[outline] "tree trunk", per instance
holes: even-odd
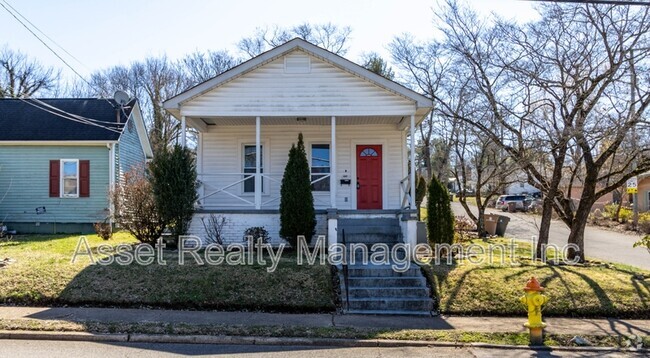
[[[485,207],[481,205],[479,206],[478,207],[478,215],[476,223],[478,236],[482,238],[487,237],[487,233],[485,229],[484,219],[485,211]]]
[[[625,191],[625,189],[621,188],[620,192],[620,196],[616,211],[614,216],[613,220],[617,222],[619,221],[620,212],[622,208],[623,200],[623,194]]]
[[[569,247],[567,259],[570,260],[574,260],[577,262],[585,262],[584,238],[584,234],[589,214],[594,201],[586,202],[582,199],[576,212],[570,229],[571,229],[568,240],[568,244],[575,244],[578,248]]]
[[[540,223],[538,239],[536,249],[536,259],[542,259],[543,257],[545,248],[548,244],[549,238],[550,226],[552,218],[553,209],[552,202],[553,198],[546,196],[543,201],[541,222]]]

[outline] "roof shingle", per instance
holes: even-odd
[[[116,125],[118,108],[120,108],[113,99],[84,98],[76,99],[42,99],[38,100],[26,99],[0,99],[0,141],[114,141],[119,139],[120,133],[100,127],[105,126],[112,128],[123,128],[123,125]],[[59,112],[38,102],[39,101],[65,112],[91,119],[100,126],[81,123],[62,117],[51,112]],[[125,123],[135,103],[135,98],[125,106],[124,112],[120,114],[120,122]]]

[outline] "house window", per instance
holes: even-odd
[[[378,154],[374,149],[370,148],[365,148],[360,154],[361,157],[377,157],[378,155]]]
[[[330,173],[330,148],[329,144],[313,144],[311,147],[311,171],[312,191],[330,191],[330,179],[325,177]]]
[[[245,145],[244,148],[243,162],[244,173],[250,173],[254,174],[256,171],[256,145]],[[244,183],[244,193],[255,193],[255,180],[254,175],[246,175]],[[264,147],[260,146],[261,153],[260,154],[260,173],[263,173],[263,148]],[[264,190],[263,179],[262,181],[262,191]]]
[[[67,160],[63,159],[65,160],[61,160],[61,173],[62,197],[79,197],[79,160]]]

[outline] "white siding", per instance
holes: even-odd
[[[272,214],[266,213],[262,214],[256,213],[220,213],[215,215],[225,217],[226,222],[223,228],[223,240],[225,244],[243,243],[244,233],[247,228],[263,226],[269,233],[270,239],[268,243],[275,247],[282,243],[287,243],[279,237],[280,223],[279,214]],[[202,219],[208,220],[210,214],[197,213],[193,217],[188,233],[201,239],[203,245],[209,244]],[[317,221],[314,237],[310,243],[314,243],[318,236],[327,234],[327,219],[325,214],[320,214],[315,216]]]
[[[383,160],[383,209],[400,209],[400,191],[399,182],[405,176],[403,158],[406,149],[402,132],[396,129],[396,125],[379,124],[375,125],[337,125],[337,208],[342,209],[356,209],[356,145],[369,144],[382,144]],[[243,145],[255,143],[255,126],[211,126],[208,132],[202,134],[201,147],[201,156],[199,173],[210,174],[222,174],[199,177],[205,184],[205,195],[242,179],[241,175],[234,174],[243,172]],[[309,156],[311,144],[330,144],[331,126],[299,125],[265,125],[262,117],[261,137],[263,147],[264,173],[280,181],[286,164],[291,144],[297,141],[298,134],[302,131]],[[205,209],[238,206],[251,209],[253,207],[222,192],[201,200]],[[263,203],[279,196],[280,183],[264,179]],[[314,194],[316,208],[323,209],[330,207],[329,192],[318,192]],[[239,184],[227,190],[231,193],[242,196],[253,203],[253,193],[243,194],[243,185]],[[346,174],[353,181],[351,186],[341,186],[338,181]],[[278,209],[279,200],[263,205],[263,209]]]
[[[325,116],[364,115],[409,115],[415,113],[416,108],[414,102],[380,87],[304,52],[297,50],[272,61],[183,104],[180,115],[201,117],[220,116]],[[285,56],[291,62],[300,62],[300,57],[310,57],[311,68],[307,73],[286,73],[285,68]]]

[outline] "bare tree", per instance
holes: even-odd
[[[244,54],[250,57],[254,57],[271,48],[276,47],[296,37],[303,39],[336,54],[343,55],[347,53],[350,34],[352,31],[349,26],[341,27],[330,23],[322,24],[314,24],[304,23],[302,24],[285,28],[276,26],[263,28],[257,28],[255,32],[252,36],[241,39],[238,44],[239,50]]]
[[[584,230],[590,210],[597,199],[619,187],[630,177],[650,168],[650,146],[638,144],[626,152],[621,149],[625,141],[638,141],[639,137],[630,133],[648,131],[648,123],[642,115],[650,102],[650,78],[638,76],[647,66],[649,21],[647,8],[601,5],[547,5],[540,8],[542,19],[523,28],[510,23],[477,21],[477,15],[449,0],[446,9],[440,16],[444,23],[443,29],[449,54],[471,79],[470,85],[477,95],[469,105],[485,106],[499,125],[491,129],[485,122],[466,117],[462,118],[501,146],[525,171],[530,182],[545,194],[539,244],[547,240],[552,207],[571,230],[568,242],[577,246],[569,251],[569,258],[584,260]],[[563,180],[569,182],[569,190],[578,179],[582,187],[579,203],[575,204],[559,187]],[[610,159],[617,155],[618,169],[611,172]],[[453,110],[453,106],[436,96],[445,108]]]
[[[0,98],[10,98],[29,97],[35,94],[42,93],[53,90],[58,86],[59,72],[50,67],[45,67],[37,62],[30,59],[23,53],[4,47],[0,52]]]
[[[486,208],[491,200],[503,192],[505,187],[512,183],[513,175],[518,168],[515,162],[503,151],[499,145],[468,124],[460,122],[454,134],[452,142],[453,150],[451,171],[456,181],[462,189],[458,196],[460,202],[469,217],[476,225],[479,236],[486,236],[484,217]],[[474,190],[472,195],[476,201],[476,206],[478,210],[477,216],[467,203],[468,193],[470,186]]]
[[[185,74],[187,79],[191,85],[195,85],[204,82],[234,67],[239,64],[241,60],[232,56],[226,51],[210,51],[204,52],[196,51],[181,59],[181,67]]]
[[[433,99],[435,95],[442,97],[440,88],[443,75],[449,68],[450,62],[441,55],[441,49],[440,44],[434,41],[426,43],[418,43],[411,35],[405,34],[395,38],[389,45],[389,49],[394,62],[401,71],[398,81],[424,95]],[[451,144],[455,123],[452,117],[441,115],[434,103],[434,111],[418,126],[419,140],[419,153],[428,177],[434,175],[443,182],[447,182],[449,175],[449,159],[452,148]]]

